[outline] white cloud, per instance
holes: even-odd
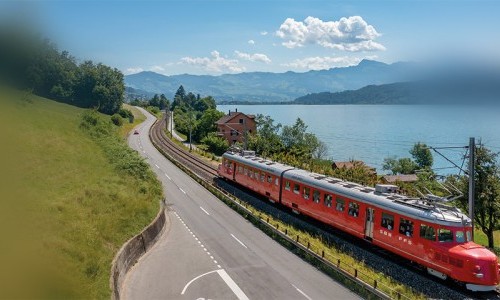
[[[149,70],[155,72],[161,72],[165,71],[165,68],[161,67],[163,66],[156,65],[151,67],[150,66]]]
[[[250,40],[249,39],[248,44],[254,45],[255,43],[255,41],[254,40]]]
[[[239,65],[239,61],[234,59],[230,59],[222,57],[219,52],[215,50],[211,52],[211,57],[185,57],[181,58],[181,63],[192,65],[199,66],[203,68],[208,71],[215,72],[241,72],[245,70],[245,68]]]
[[[293,68],[298,69],[313,70],[317,70],[328,69],[334,67],[344,67],[358,64],[362,59],[362,58],[344,56],[340,57],[331,57],[328,56],[324,57],[309,57],[302,59],[298,59],[286,64],[281,64],[284,66]]]
[[[302,22],[295,21],[293,18],[287,18],[281,25],[275,35],[286,41],[281,44],[288,48],[304,47],[307,44],[317,44],[323,47],[347,51],[366,51],[385,50],[384,46],[374,41],[380,35],[372,25],[368,25],[360,16],[343,17],[338,21],[323,21],[320,19],[309,16]]]
[[[128,68],[124,71],[125,75],[128,75],[138,73],[144,71],[144,69],[139,67],[131,67],[133,68]]]
[[[263,31],[259,33],[263,36],[265,36],[269,33],[267,31]]]
[[[235,51],[235,53],[237,56],[239,58],[247,60],[254,62],[262,62],[267,64],[271,63],[271,60],[269,59],[267,55],[258,53],[252,54],[245,53],[237,51]]]

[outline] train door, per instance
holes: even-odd
[[[374,217],[374,214],[375,212],[373,208],[367,208],[366,211],[366,217],[365,234],[365,238],[371,241],[373,238]]]

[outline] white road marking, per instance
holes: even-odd
[[[198,276],[194,278],[186,284],[184,288],[181,293],[181,295],[184,295],[185,292],[191,283],[204,276],[212,273],[218,272],[218,270],[213,270],[215,271],[211,271]]]
[[[179,187],[179,190],[185,194],[187,193],[183,190],[183,189]]]
[[[217,270],[217,272],[226,283],[236,296],[241,300],[249,300],[249,299],[245,294],[239,287],[231,278],[224,269],[220,269],[222,270]]]
[[[145,153],[147,152],[143,150],[143,153]]]
[[[160,168],[156,163],[155,165],[159,170]]]
[[[243,246],[243,247],[248,248],[247,246],[232,234],[230,235],[239,243]]]
[[[312,300],[312,298],[311,298],[306,294],[298,288],[293,284],[292,285],[293,287],[307,299],[310,300]]]
[[[208,215],[210,215],[204,208],[200,206],[200,209],[206,213]]]
[[[165,175],[170,181],[171,179],[168,174],[165,173]]]

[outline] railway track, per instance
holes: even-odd
[[[431,276],[419,271],[413,266],[404,260],[378,250],[364,242],[333,228],[328,228],[323,224],[301,215],[297,216],[282,208],[264,201],[251,192],[218,179],[217,174],[217,168],[205,161],[186,151],[170,140],[165,131],[166,120],[165,116],[153,125],[150,134],[151,138],[156,145],[203,179],[223,189],[264,212],[293,225],[310,233],[324,236],[328,242],[349,253],[359,261],[363,261],[374,269],[378,270],[400,282],[431,298],[448,299],[495,299],[500,300],[500,292],[480,293],[472,293],[450,281],[440,282]]]
[[[150,132],[151,139],[155,144],[167,153],[168,153],[175,159],[186,166],[203,179],[213,183],[213,178],[217,176],[217,168],[211,164],[188,152],[187,152],[175,143],[171,141],[164,130],[166,123],[166,116],[164,116],[154,124]]]

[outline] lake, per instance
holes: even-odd
[[[218,105],[217,109],[226,113],[236,110],[248,114],[258,114],[269,115],[277,123],[284,125],[293,125],[299,116],[306,124],[309,132],[313,133],[328,146],[328,157],[336,161],[361,160],[373,167],[381,174],[387,173],[381,169],[385,157],[411,157],[409,151],[415,143],[422,142],[432,147],[458,147],[467,146],[469,142],[469,137],[475,137],[477,143],[481,142],[495,152],[500,152],[500,106],[448,106],[404,105]],[[434,152],[434,168],[437,174],[453,174],[458,173],[458,169]],[[462,159],[465,154],[466,149],[444,149],[439,151],[458,165],[462,165]]]

